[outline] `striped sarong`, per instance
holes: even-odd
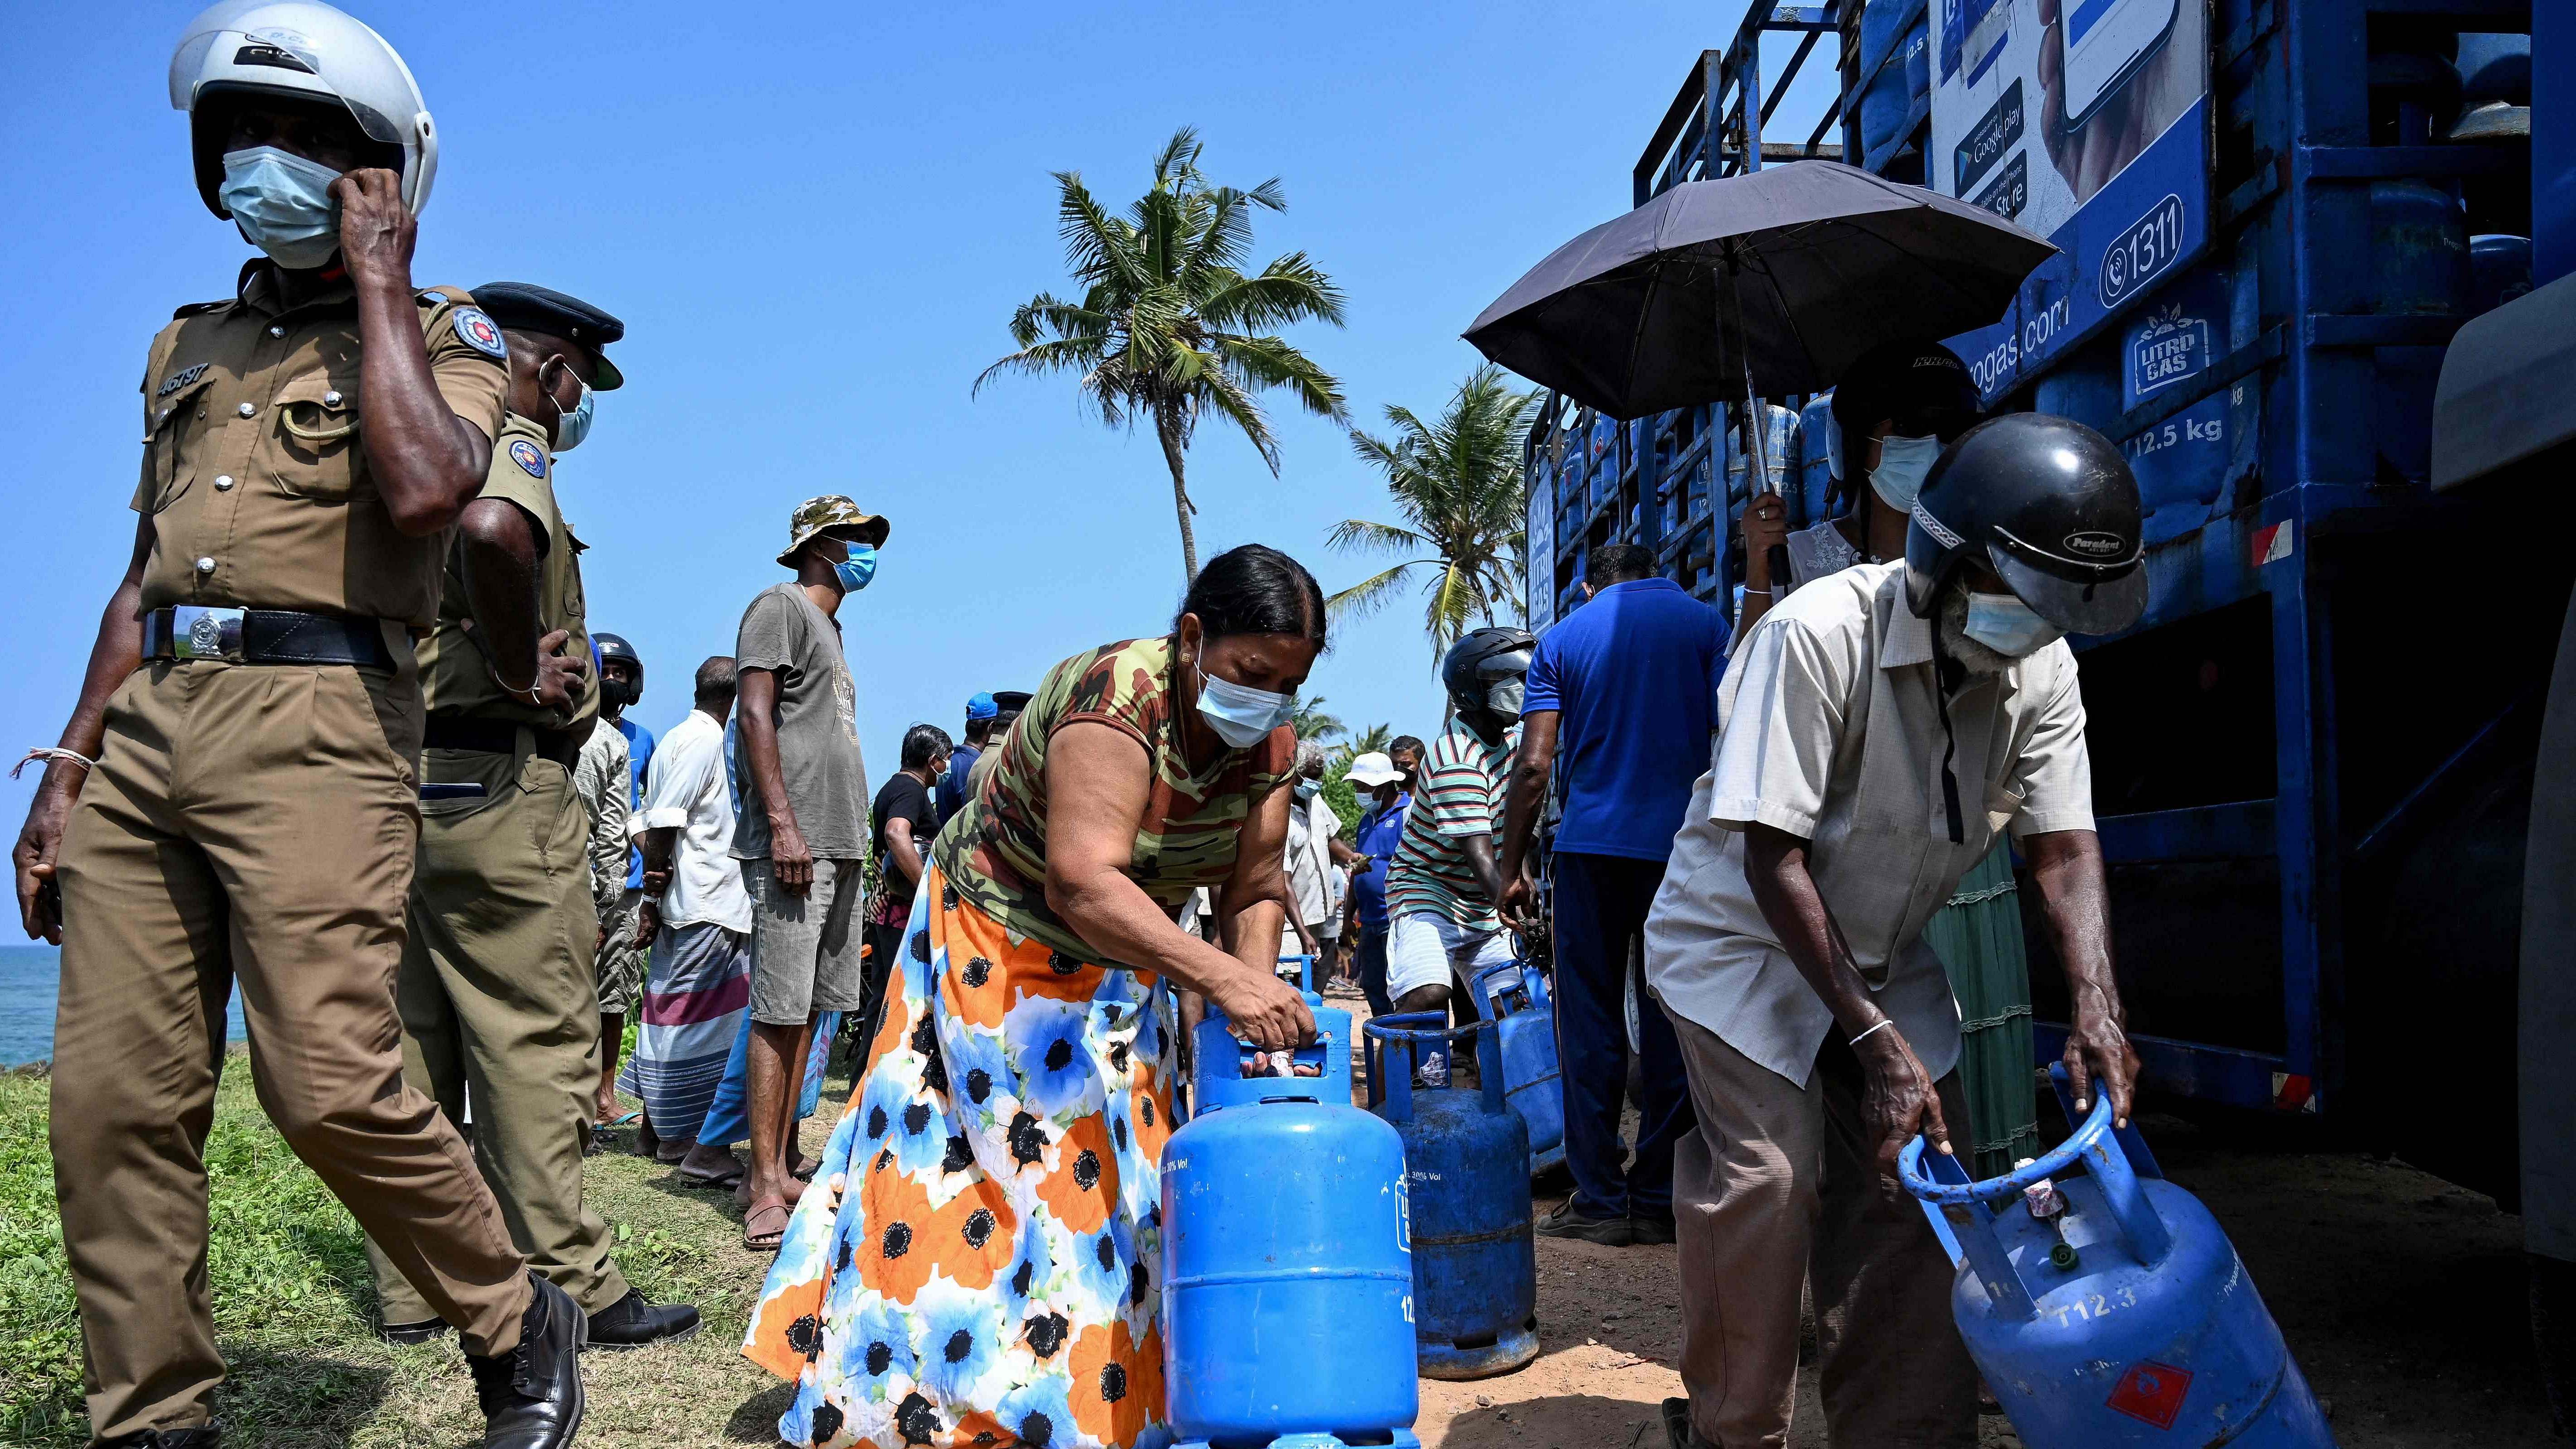
[[[694,1141],[726,1068],[728,1056],[747,1015],[749,992],[749,936],[711,922],[662,928],[654,943],[639,1016],[636,1050],[620,1075],[618,1087],[643,1100],[649,1120],[658,1136],[671,1141]]]

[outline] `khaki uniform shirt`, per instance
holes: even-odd
[[[280,304],[273,265],[258,259],[243,268],[235,300],[185,307],[155,339],[143,383],[145,448],[133,507],[153,520],[153,541],[142,579],[141,606],[147,611],[178,604],[285,609],[388,620],[388,644],[401,657],[404,627],[427,628],[436,617],[445,537],[406,537],[380,502],[361,438],[360,333],[354,291],[346,283],[292,309]],[[436,289],[419,293],[419,313],[435,383],[453,411],[490,437],[500,434],[507,374],[500,332],[463,291]]]
[[[1646,980],[1667,1009],[1711,1031],[1748,1058],[1804,1087],[1834,1019],[1777,941],[1745,881],[1744,826],[1756,821],[1809,841],[1808,867],[1871,992],[1936,1080],[1958,1061],[1958,1014],[1943,967],[1920,933],[2003,829],[2022,835],[2093,827],[2090,774],[2075,657],[2059,640],[1992,677],[1971,676],[1947,702],[1950,732],[1943,732],[1931,627],[1906,606],[1904,564],[1856,565],[1800,588],[1759,620],[1719,688],[1719,737],[1711,770],[1699,780],[1645,930]],[[1941,774],[1946,743],[1953,738],[1963,840],[1951,842]]]
[[[572,636],[561,646],[566,655],[589,657],[592,647],[586,628],[578,555],[584,547],[573,538],[558,509],[551,482],[553,466],[543,428],[514,413],[506,415],[494,443],[490,469],[478,499],[502,499],[524,510],[538,530],[538,634],[564,629]],[[554,729],[577,726],[599,711],[596,673],[586,678],[569,713],[535,708],[509,694],[494,675],[484,643],[464,628],[471,614],[459,539],[449,545],[434,630],[417,651],[428,711],[522,722]]]

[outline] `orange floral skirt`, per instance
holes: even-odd
[[[1013,945],[1002,926],[950,888],[934,866],[922,879],[863,1076],[794,1215],[742,1348],[746,1356],[799,1387],[777,1430],[786,1443],[823,1449],[1024,1445],[1029,1449],[1158,1449],[1167,1444],[1160,1325],[1159,1150],[1172,1131],[1169,1069],[1175,1038],[1170,991],[1151,973],[1105,968],[1033,942]]]

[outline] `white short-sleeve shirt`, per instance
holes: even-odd
[[[713,923],[741,933],[751,930],[752,910],[738,861],[731,856],[736,814],[726,766],[726,728],[702,710],[694,710],[660,740],[647,770],[644,807],[628,816],[628,830],[638,836],[652,829],[674,828],[681,831],[675,845],[671,882],[659,903],[664,923],[672,926]]]
[[[2005,828],[2018,835],[2094,827],[2076,660],[2059,640],[1993,677],[1971,676],[1947,702],[1950,729],[1944,732],[1929,622],[1912,615],[1902,562],[1850,567],[1797,589],[1758,620],[1719,688],[1719,730],[1711,769],[1699,780],[1645,930],[1646,980],[1667,1008],[1716,1034],[1751,1059],[1803,1086],[1833,1021],[1829,1009],[1776,941],[1745,880],[1744,825],[1756,821],[1809,841],[1808,866],[1872,993],[1936,1079],[1958,1061],[1958,1016],[1944,970],[1920,932]],[[1952,743],[1962,838],[1952,841],[1941,768]]]

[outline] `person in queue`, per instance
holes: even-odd
[[[197,194],[257,250],[229,299],[183,307],[152,343],[141,390],[144,440],[131,556],[104,612],[79,694],[13,852],[24,927],[62,947],[50,1139],[62,1231],[78,1300],[92,1441],[141,1449],[212,1449],[222,1437],[210,1414],[223,1371],[208,1300],[206,1143],[221,1066],[227,988],[239,985],[258,1097],[283,1138],[381,1247],[395,1274],[461,1337],[492,1447],[564,1445],[582,1418],[581,1308],[528,1265],[453,1122],[405,1075],[394,993],[416,860],[422,671],[411,641],[437,623],[450,532],[485,485],[513,389],[502,331],[462,290],[417,288],[410,263],[437,156],[431,119],[403,61],[375,31],[330,6],[305,0],[226,0],[189,22],[170,66],[171,103],[188,114]],[[584,665],[525,632],[480,665],[499,688],[560,713],[582,693]]]
[[[631,779],[629,745],[623,733],[615,728],[593,727],[580,745],[573,771],[573,787],[589,819],[587,857],[593,910],[598,926],[595,948],[595,974],[602,1061],[587,1152],[594,1155],[615,1145],[613,1127],[624,1117],[615,1088],[626,1012],[634,1005],[634,987],[623,991],[613,963],[622,956],[632,956],[633,917],[625,910],[625,883],[630,852]],[[595,669],[600,657],[597,634],[591,640]]]
[[[588,812],[564,808],[580,746],[597,721],[577,547],[564,524],[553,487],[556,454],[586,434],[592,394],[623,383],[604,349],[624,334],[617,319],[569,295],[528,284],[499,282],[476,289],[477,300],[502,333],[511,371],[507,409],[484,486],[459,519],[435,628],[418,648],[425,717],[420,855],[409,903],[409,934],[397,987],[407,1077],[462,1123],[473,1082],[471,1145],[523,1252],[589,1314],[589,1343],[629,1348],[694,1334],[699,1315],[687,1306],[656,1307],[626,1282],[611,1259],[612,1231],[584,1195],[584,1159],[602,1067],[596,969],[597,921],[587,874],[556,863],[587,858]],[[373,1254],[385,1338],[404,1344],[445,1332],[445,1325],[382,1253]],[[529,653],[562,664],[570,698],[512,689],[490,662]]]
[[[738,866],[730,856],[736,817],[726,766],[725,732],[736,698],[736,662],[728,656],[711,656],[694,672],[692,713],[670,730],[655,753],[644,806],[633,815],[632,834],[644,860],[646,896],[634,928],[649,950],[644,1016],[629,1080],[658,1136],[653,1153],[690,1186],[725,1190],[741,1183],[745,1170],[729,1148],[735,1129],[711,1109],[730,1074],[738,1105],[745,1052],[752,907]]]
[[[1831,496],[1848,505],[1836,515],[1794,532],[1788,529],[1785,500],[1777,493],[1757,493],[1743,512],[1746,579],[1735,635],[1740,638],[1777,600],[1805,583],[1857,564],[1889,562],[1903,555],[1913,499],[1942,448],[1975,424],[1981,413],[1981,395],[1961,360],[1945,346],[1929,339],[1897,340],[1872,349],[1848,367],[1830,398],[1828,442],[1832,471]],[[1784,545],[1792,577],[1784,580],[1770,578],[1770,550]]]
[[[1273,1051],[1312,1043],[1315,1021],[1297,991],[1274,974],[1285,892],[1280,866],[1293,801],[1293,698],[1326,642],[1325,599],[1308,570],[1275,549],[1245,544],[1207,562],[1167,634],[1087,649],[1051,669],[967,810],[935,842],[866,1066],[755,1310],[744,1353],[798,1386],[776,1429],[788,1444],[981,1442],[1131,1446],[1165,1440],[1157,1160],[1172,1129],[1176,989],[1202,992],[1250,1046]],[[930,1366],[930,1344],[955,1371],[920,1372],[898,1402],[865,1377],[895,1355]],[[1174,917],[1196,888],[1212,889],[1223,948],[1180,929]],[[980,1293],[1007,1297],[1007,1313],[978,1309]]]
[[[1347,850],[1338,839],[1341,820],[1321,795],[1327,759],[1321,743],[1300,739],[1295,760],[1294,799],[1283,864],[1292,910],[1279,948],[1282,958],[1302,954],[1314,957],[1314,980],[1319,991],[1333,972],[1336,935],[1331,923],[1334,903],[1332,872],[1338,855]]]
[[[1690,1398],[1666,1404],[1674,1443],[1739,1449],[1787,1442],[1799,1355],[1802,1285],[1812,1292],[1828,1436],[1835,1445],[1976,1444],[1976,1375],[1950,1315],[1953,1268],[1917,1204],[1883,1180],[1917,1132],[1948,1154],[1951,1122],[1964,1123],[1958,1007],[1921,929],[2003,830],[2018,839],[2070,989],[2069,1069],[2079,1110],[2101,1091],[2125,1123],[2138,1068],[2116,991],[2076,660],[2060,633],[2111,634],[2135,624],[2146,606],[2138,488],[2117,446],[2068,419],[2019,413],[1980,424],[1942,453],[1916,497],[1903,560],[1851,567],[1800,589],[1757,622],[1721,685],[1716,759],[1697,784],[1645,932],[1647,981],[1679,1037],[1698,1123],[1674,1160],[1683,1314],[1681,1374]]]
[[[965,797],[971,799],[982,787],[982,783],[1000,763],[1001,749],[1010,731],[1033,696],[1028,691],[993,691],[997,712],[987,732],[988,745],[968,771],[964,787]]]
[[[603,1047],[594,1132],[600,1134],[620,1116],[615,1086],[626,1019],[638,1002],[646,973],[645,950],[637,945],[636,920],[645,898],[640,852],[624,842],[613,857],[604,855],[594,861],[595,885],[606,905],[596,973]],[[657,743],[653,732],[629,716],[644,690],[645,670],[639,651],[622,635],[602,631],[592,636],[599,669],[599,722],[582,749],[585,762],[614,754],[621,772],[615,783],[626,792],[624,815],[630,820],[643,804],[643,786]],[[650,1114],[640,1119],[639,1138],[644,1151],[652,1154],[658,1147]],[[597,785],[604,791],[610,782],[604,772]]]
[[[937,824],[942,826],[962,810],[966,798],[967,784],[974,763],[992,741],[1000,708],[991,692],[978,692],[967,701],[961,738],[951,749],[948,766],[938,779],[934,795]]]
[[[1387,993],[1400,1013],[1448,1009],[1453,981],[1465,984],[1482,968],[1513,959],[1515,946],[1497,911],[1504,890],[1492,837],[1502,828],[1509,761],[1518,742],[1524,688],[1536,641],[1527,631],[1508,626],[1472,630],[1443,659],[1442,680],[1455,711],[1455,722],[1430,748],[1387,879],[1386,900],[1390,922]],[[1446,1055],[1425,1049],[1418,1056],[1417,1077],[1425,1086],[1447,1086]]]
[[[903,736],[898,769],[878,791],[871,809],[874,848],[880,863],[881,884],[865,927],[869,954],[865,967],[866,995],[860,1010],[864,1033],[872,1035],[888,972],[910,916],[912,900],[926,866],[930,844],[938,832],[932,787],[948,772],[953,745],[944,731],[933,725],[916,722]]]
[[[827,1041],[838,1015],[864,1003],[862,898],[868,843],[866,767],[856,731],[856,689],[846,659],[840,610],[848,597],[870,583],[890,525],[842,495],[809,498],[791,514],[790,544],[776,559],[797,576],[756,596],[741,619],[735,652],[743,798],[733,848],[753,903],[750,1036],[746,1076],[751,1159],[742,1191],[746,1200],[745,1245],[763,1251],[775,1248],[803,1186],[789,1158],[808,1060],[818,1035]]]
[[[1674,1144],[1691,1124],[1678,1044],[1668,1024],[1651,1010],[1638,1014],[1638,1126],[1633,1163],[1620,1137],[1630,1058],[1627,1015],[1632,949],[1661,881],[1692,785],[1709,756],[1717,686],[1725,668],[1729,632],[1723,613],[1655,574],[1653,551],[1633,544],[1608,544],[1593,548],[1586,559],[1586,603],[1552,628],[1536,649],[1526,692],[1522,740],[1509,782],[1501,846],[1502,916],[1519,928],[1534,922],[1536,901],[1530,849],[1552,783],[1561,780],[1564,805],[1552,851],[1555,1012],[1560,1049],[1566,1162],[1576,1185],[1572,1197],[1539,1220],[1536,1232],[1611,1244],[1672,1242],[1671,1167]]]
[[[1387,950],[1388,926],[1385,896],[1386,872],[1393,859],[1411,800],[1404,787],[1408,772],[1398,767],[1388,753],[1368,752],[1354,757],[1344,777],[1358,790],[1366,791],[1367,805],[1355,830],[1350,898],[1352,915],[1358,930],[1358,942],[1353,954],[1354,974],[1373,1016],[1391,1015],[1395,1008],[1387,993]]]

